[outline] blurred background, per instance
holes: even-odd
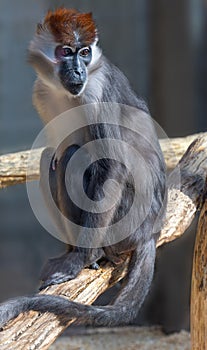
[[[204,0],[112,0],[72,0],[64,0],[64,6],[71,7],[88,12],[92,11],[99,29],[100,41],[104,54],[124,72],[129,79],[135,91],[148,102],[152,116],[161,126],[169,137],[183,136],[200,131],[207,131],[207,14]],[[43,0],[0,0],[0,154],[29,149],[42,126],[37,114],[32,105],[32,89],[35,75],[32,69],[27,63],[27,48],[35,30],[36,23],[42,19],[47,11],[63,5],[63,1]],[[16,295],[33,293],[38,287],[38,279],[41,267],[47,258],[59,254],[65,247],[44,230],[34,216],[28,201],[25,184],[0,190],[0,301]],[[154,283],[149,298],[136,323],[147,323],[162,324],[165,330],[169,332],[189,327],[189,303],[192,256],[195,232],[195,226],[179,240],[159,249]]]

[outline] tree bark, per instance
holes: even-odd
[[[169,193],[166,218],[157,246],[169,242],[183,234],[194,218],[197,209],[201,206],[205,185],[207,170],[207,136],[205,135],[192,143],[169,178]],[[36,350],[46,350],[73,320],[69,322],[61,316],[56,316],[48,312],[43,314],[35,312],[31,312],[20,315],[8,323],[0,334],[0,350]],[[86,269],[80,273],[77,278],[68,282],[59,285],[46,288],[43,293],[58,295],[83,303],[90,304],[103,292],[126,275],[129,258],[127,255],[121,265],[115,267],[109,263],[104,263],[98,271]],[[204,274],[206,270],[200,269],[199,281],[204,280]],[[202,288],[206,296],[207,284],[203,283]],[[196,300],[198,291],[193,294],[193,300]],[[177,179],[180,173],[180,186],[179,188]],[[203,310],[199,316],[206,317]]]
[[[201,211],[199,219],[196,239],[194,252],[194,256],[192,278],[191,303],[191,334],[192,350],[207,350],[207,190],[204,199],[204,204]]]

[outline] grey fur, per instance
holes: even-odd
[[[128,188],[128,174],[121,168],[112,162],[108,162],[105,170],[103,163],[95,164],[90,170],[86,184],[86,193],[93,198],[100,198],[102,184],[109,174],[115,179],[121,183],[122,189],[120,200],[114,211],[103,215],[95,216],[73,207],[65,194],[66,190],[63,179],[65,168],[65,163],[76,149],[87,141],[110,136],[127,140],[137,148],[149,166],[151,176],[153,180],[155,189],[149,214],[139,228],[131,235],[119,243],[101,248],[81,248],[70,246],[69,251],[61,257],[50,260],[42,272],[43,287],[51,284],[60,283],[75,277],[84,267],[95,263],[99,258],[104,257],[116,263],[119,259],[119,255],[130,250],[132,254],[128,273],[124,281],[122,289],[113,304],[108,306],[88,306],[69,301],[57,296],[45,295],[37,295],[26,297],[22,297],[0,304],[0,327],[20,313],[29,310],[36,310],[42,312],[49,311],[58,315],[65,315],[70,319],[75,317],[88,324],[97,325],[113,325],[127,324],[133,320],[140,308],[149,290],[153,276],[156,251],[156,241],[159,235],[152,230],[158,215],[164,217],[166,204],[165,189],[165,164],[153,126],[149,116],[149,111],[144,101],[136,96],[123,73],[105,58],[95,44],[93,49],[97,56],[87,68],[87,80],[83,92],[78,96],[74,97],[61,86],[58,76],[58,72],[51,59],[47,59],[47,52],[41,52],[45,37],[41,34],[40,42],[36,35],[30,47],[30,61],[38,75],[34,90],[34,103],[42,119],[46,123],[62,112],[77,106],[95,102],[116,102],[134,107],[146,113],[145,122],[140,127],[141,133],[140,137],[123,129],[106,125],[89,127],[81,137],[76,139],[75,145],[70,143],[68,147],[60,152],[57,167],[54,172],[48,160],[49,156],[54,150],[47,149],[43,154],[41,162],[41,186],[47,202],[47,192],[51,190],[56,204],[65,216],[72,215],[74,220],[82,220],[83,226],[88,226],[100,223],[110,225],[115,219],[119,219],[128,207],[133,193]],[[44,175],[49,166],[50,168],[50,185]],[[68,229],[60,220],[57,224],[63,232]],[[147,178],[142,177],[143,188],[147,188]],[[50,40],[48,53],[55,44]],[[53,130],[51,137],[55,137],[56,130]],[[142,135],[152,142],[149,144]]]

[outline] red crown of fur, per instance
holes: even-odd
[[[61,43],[66,44],[73,46],[77,43],[77,34],[79,38],[78,41],[87,46],[93,43],[97,35],[96,28],[95,24],[92,18],[92,13],[81,13],[73,9],[68,9],[60,8],[53,12],[49,11],[46,16],[43,25],[38,27],[38,32],[44,29],[45,26],[51,31],[56,41]]]

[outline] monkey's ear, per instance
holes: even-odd
[[[36,29],[36,33],[39,34],[43,31],[43,24],[42,23],[38,23]]]

